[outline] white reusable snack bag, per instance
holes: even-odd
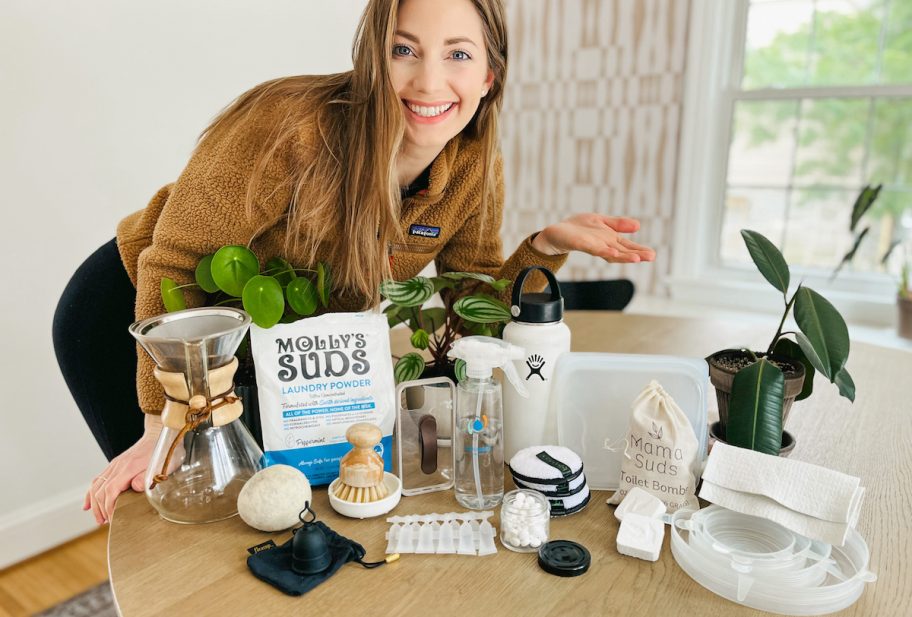
[[[312,485],[327,485],[339,475],[339,460],[352,448],[344,435],[351,423],[370,422],[380,427],[384,437],[376,449],[383,458],[386,470],[392,470],[392,435],[395,419],[394,384],[387,318],[382,314],[366,313],[332,313],[266,329],[252,325],[250,332],[256,373],[265,465],[282,464],[293,466],[304,473]]]
[[[695,493],[696,478],[694,472],[698,463],[699,443],[689,420],[672,398],[657,381],[653,380],[634,401],[630,418],[620,476],[619,488],[608,502],[618,505],[632,487],[639,487],[657,497],[665,504],[667,513],[671,514],[681,508],[700,509]]]

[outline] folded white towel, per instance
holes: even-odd
[[[765,518],[776,522],[797,533],[832,544],[843,545],[849,528],[854,528],[859,518],[864,492],[859,478],[808,463],[760,453],[717,442],[713,447],[704,471],[700,497],[716,504],[741,513]]]

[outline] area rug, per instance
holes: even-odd
[[[117,612],[114,605],[114,601],[109,581],[105,582],[91,589],[34,616],[35,617],[117,617]]]

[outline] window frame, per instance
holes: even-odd
[[[762,279],[753,264],[740,265],[722,264],[718,251],[723,219],[729,149],[735,104],[740,100],[787,100],[830,97],[912,96],[912,85],[897,85],[740,89],[750,0],[691,0],[679,156],[672,268],[667,287],[672,299],[692,303],[769,312],[782,311],[782,297]],[[798,280],[824,294],[849,321],[884,326],[895,322],[898,281],[885,274],[858,273],[845,270],[834,280],[821,272],[792,266],[792,292]]]

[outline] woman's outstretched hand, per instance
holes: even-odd
[[[147,415],[145,419],[145,428],[143,436],[131,447],[113,459],[103,471],[92,482],[85,498],[83,510],[91,509],[99,525],[109,522],[119,495],[129,489],[139,492],[144,490],[144,477],[162,427],[159,416]]]
[[[536,235],[532,242],[533,247],[546,254],[556,255],[576,251],[582,251],[614,263],[633,263],[643,261],[655,261],[655,250],[634,242],[621,234],[630,234],[639,230],[640,224],[637,219],[622,217],[613,217],[592,213],[574,215],[556,224],[549,225]]]

